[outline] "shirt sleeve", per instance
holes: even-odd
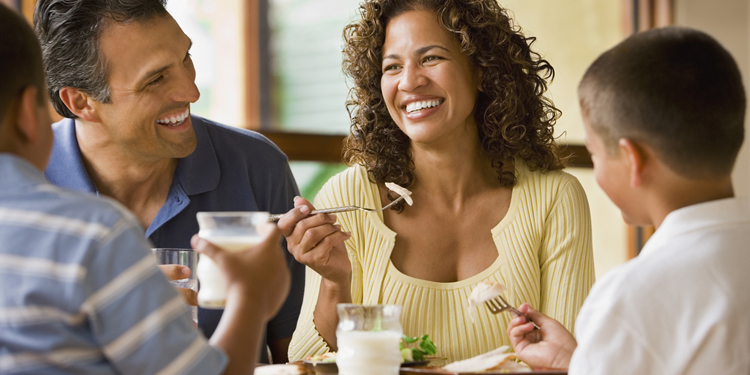
[[[314,311],[317,303],[322,277],[310,268],[306,268],[304,298],[299,318],[289,349],[289,357],[290,361],[300,360],[307,356],[321,355],[332,350],[316,329],[314,318]],[[363,273],[360,262],[352,248],[354,244],[352,238],[345,243],[352,266],[352,303],[362,303],[363,297]],[[321,190],[316,197],[314,207],[331,207],[342,204],[340,202],[335,202],[333,197],[341,196],[331,179]],[[341,222],[342,229],[351,231],[351,223]],[[345,219],[346,215],[340,215],[339,220]]]
[[[133,220],[123,219],[114,226],[111,234],[98,243],[87,267],[88,271],[82,286],[86,297],[81,310],[86,316],[94,339],[98,342],[106,358],[120,373],[133,374],[221,374],[228,363],[227,356],[217,348],[210,346],[194,327],[185,303],[159,269],[142,232]]]
[[[282,246],[291,277],[291,285],[289,293],[279,312],[268,322],[266,329],[267,341],[272,341],[281,339],[291,337],[295,329],[302,305],[305,286],[305,266],[298,262],[294,257],[287,249],[286,239],[282,239]],[[282,176],[282,181],[273,188],[279,193],[277,197],[272,203],[271,213],[286,213],[294,207],[294,197],[299,195],[298,189],[288,163],[284,163],[285,170]]]
[[[540,253],[541,282],[540,311],[562,323],[573,334],[577,315],[595,280],[590,213],[587,199],[584,191],[577,179],[570,177],[561,185],[558,197],[545,223]]]

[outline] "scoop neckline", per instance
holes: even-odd
[[[405,274],[396,268],[391,259],[391,255],[395,242],[397,234],[384,223],[384,218],[382,212],[378,212],[378,219],[370,218],[380,233],[390,238],[391,242],[388,257],[388,271],[390,275],[406,283],[419,286],[435,289],[457,289],[472,285],[484,280],[499,269],[504,261],[503,253],[496,243],[497,257],[490,266],[476,274],[465,279],[449,282],[438,282],[416,278]],[[526,170],[522,164],[516,162],[516,172],[517,182],[513,187],[511,191],[511,198],[507,213],[499,223],[490,230],[493,240],[506,228],[514,221],[518,214],[518,208],[520,204],[520,186],[524,184],[526,180]],[[371,192],[378,209],[383,207],[377,184],[372,183]]]

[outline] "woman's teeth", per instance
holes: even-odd
[[[441,100],[430,100],[428,101],[421,101],[409,103],[406,107],[406,112],[409,113],[415,112],[423,109],[435,107],[441,104]]]
[[[185,112],[180,115],[176,116],[173,116],[169,118],[161,119],[157,119],[157,123],[169,126],[175,126],[181,124],[189,115],[189,109],[186,109]]]

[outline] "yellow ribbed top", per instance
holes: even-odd
[[[352,298],[354,303],[373,304],[399,304],[403,306],[401,321],[405,335],[413,336],[428,334],[438,347],[438,354],[452,361],[468,358],[510,343],[505,330],[512,317],[510,313],[492,314],[485,308],[478,308],[473,325],[468,317],[467,300],[474,286],[482,280],[491,279],[507,286],[506,299],[515,306],[524,301],[562,323],[572,332],[577,314],[595,279],[591,238],[590,213],[585,193],[576,178],[564,172],[530,172],[521,162],[517,166],[518,184],[513,188],[509,212],[491,231],[499,256],[490,267],[468,279],[447,283],[416,279],[403,274],[392,265],[390,257],[397,235],[384,224],[382,213],[351,212],[336,214],[343,230],[353,232],[346,244],[352,264]],[[360,166],[354,166],[333,177],[321,190],[315,200],[315,207],[328,207],[354,205],[377,208],[382,207],[377,186],[368,181],[366,170]],[[320,275],[308,268],[302,310],[289,350],[290,360],[297,360],[309,355],[322,354],[330,350],[315,328],[313,314],[320,288]],[[420,197],[413,197],[417,205]]]

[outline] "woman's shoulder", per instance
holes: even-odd
[[[367,196],[372,196],[373,192],[377,192],[377,185],[369,181],[367,170],[364,166],[358,165],[353,165],[332,177],[325,183],[316,197],[316,201],[321,200],[337,205],[349,205],[362,204],[362,200],[367,200]]]
[[[517,183],[515,190],[524,191],[525,195],[540,203],[544,202],[549,204],[553,204],[563,199],[586,199],[586,194],[579,180],[571,174],[563,170],[543,171],[537,170],[533,171],[524,165],[517,167]]]

